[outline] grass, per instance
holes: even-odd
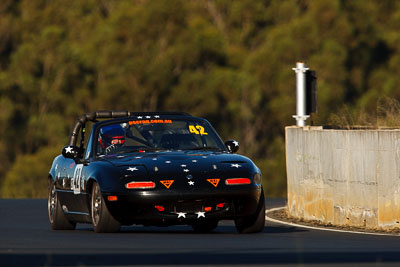
[[[328,123],[329,127],[337,129],[396,129],[400,128],[400,103],[395,99],[387,97],[381,97],[377,102],[377,107],[375,112],[369,113],[364,110],[358,111],[354,111],[350,110],[348,106],[344,105],[340,111],[336,114],[332,114],[329,118]]]

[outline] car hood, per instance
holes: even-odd
[[[212,177],[213,176],[232,176],[232,173],[239,176],[244,175],[248,176],[250,172],[254,172],[255,166],[251,160],[245,156],[223,152],[203,151],[162,151],[160,152],[132,153],[120,155],[112,155],[104,157],[103,160],[107,161],[117,167],[127,175],[133,175],[145,172],[149,176],[162,179],[170,177],[187,177],[191,175],[195,177],[202,176]]]

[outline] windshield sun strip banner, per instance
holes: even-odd
[[[139,120],[129,121],[129,125],[144,124],[172,124],[172,120],[164,120],[159,119],[155,120]]]

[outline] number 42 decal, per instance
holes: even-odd
[[[74,194],[80,194],[83,188],[83,179],[84,177],[82,176],[83,164],[77,164],[75,169],[74,171],[74,175],[72,179],[72,189],[74,190]]]
[[[189,125],[189,130],[190,132],[198,135],[198,134],[203,135],[208,135],[208,133],[206,133],[204,127],[203,127],[199,125],[195,126],[193,125]]]

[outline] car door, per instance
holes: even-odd
[[[69,193],[66,199],[66,203],[69,213],[79,214],[84,215],[89,215],[89,202],[90,192],[87,192],[86,187],[87,182],[88,178],[88,168],[90,168],[89,161],[90,154],[92,142],[92,137],[90,134],[86,147],[85,153],[83,153],[82,158],[77,162],[71,159],[70,158],[69,166],[67,166],[66,189]]]

